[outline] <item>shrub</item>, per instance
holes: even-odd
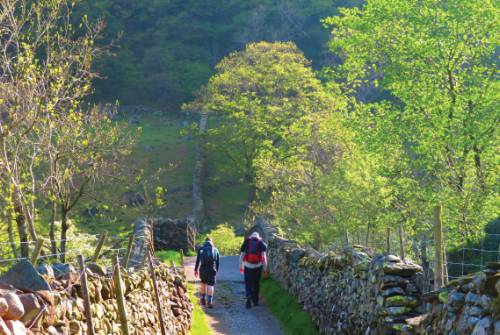
[[[240,247],[243,242],[243,237],[236,235],[232,227],[231,227],[226,223],[218,226],[207,234],[200,236],[201,240],[200,242],[203,242],[207,235],[211,237],[215,245],[218,249],[221,254],[226,255],[235,255],[239,253]]]

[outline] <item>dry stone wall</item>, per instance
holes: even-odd
[[[85,316],[82,289],[78,272],[69,272],[57,279],[49,275],[43,275],[43,279],[50,287],[46,290],[20,290],[12,286],[3,285],[0,291],[0,335],[47,334],[54,335],[85,334],[87,326]],[[160,334],[158,314],[154,296],[151,276],[147,269],[133,272],[124,271],[122,278],[124,284],[129,324],[131,334]],[[164,265],[157,264],[155,270],[158,280],[160,294],[168,332],[173,335],[188,334],[191,322],[192,306],[188,298],[184,279],[176,274]],[[96,333],[101,335],[110,334],[122,335],[113,280],[107,276],[101,276],[87,269],[89,291],[91,303],[92,316]],[[23,267],[32,266],[26,262]],[[96,269],[96,265],[89,267]]]
[[[177,219],[155,219],[153,223],[153,236],[155,248],[157,250],[178,250],[182,249],[185,253],[189,250],[194,250],[196,235],[196,230],[194,224],[194,220],[190,217]]]
[[[475,275],[463,277],[451,282],[444,288],[425,297],[426,302],[426,313],[415,320],[419,334],[434,335],[448,334],[455,335],[500,335],[500,263],[490,263],[484,271]]]
[[[86,334],[87,325],[85,315],[82,290],[79,273],[69,272],[57,279],[49,275],[43,275],[42,279],[50,286],[45,290],[20,290],[12,286],[3,285],[0,291],[0,335],[46,334],[53,335]],[[154,297],[153,283],[149,271],[145,268],[134,272],[122,271],[122,279],[124,283],[130,334],[160,334],[158,312]],[[191,322],[192,305],[189,300],[184,279],[165,266],[158,263],[155,268],[168,335],[188,334]],[[95,333],[100,335],[115,334],[122,334],[113,280],[107,276],[101,276],[87,269],[89,292]],[[30,267],[29,262],[17,266]],[[89,267],[97,269],[96,265]]]
[[[304,248],[292,241],[279,238],[268,224],[261,220],[258,228],[269,244],[269,263],[271,274],[282,286],[297,297],[299,302],[317,324],[324,334],[390,334],[411,333],[411,327],[405,320],[420,314],[421,303],[419,299],[420,293],[417,283],[422,271],[421,267],[410,262],[403,262],[396,256],[371,255],[369,250],[360,246],[348,247],[341,253],[319,253],[312,249]]]
[[[405,334],[436,335],[500,335],[500,263],[492,263],[480,273],[453,281],[445,288],[425,295],[421,293],[422,271],[420,266],[391,255],[373,255],[370,250],[361,246],[346,247],[341,253],[321,253],[309,248],[304,248],[295,242],[279,237],[275,228],[262,218],[258,218],[256,224],[250,231],[258,231],[269,244],[269,263],[271,274],[283,287],[296,296],[303,309],[309,313],[324,334],[354,334],[374,335]]]
[[[0,277],[0,335],[10,335],[41,334],[56,335],[85,334],[87,326],[84,310],[83,295],[79,273],[69,264],[56,264],[39,266],[35,269],[29,261],[21,261],[5,274]],[[157,334],[161,333],[151,274],[146,262],[152,241],[153,220],[136,220],[135,229],[135,240],[128,269],[123,269],[122,278],[131,334]],[[189,334],[193,307],[188,297],[185,278],[177,273],[176,269],[171,269],[155,259],[155,268],[167,331],[171,335]],[[87,264],[87,270],[89,292],[91,303],[92,317],[96,334],[103,335],[113,334],[118,335],[122,334],[116,298],[115,285],[111,275],[111,269],[106,269],[96,264]]]

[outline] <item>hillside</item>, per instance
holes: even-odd
[[[129,1],[125,2],[113,0],[86,0],[79,3],[79,15],[88,15],[91,19],[104,18],[106,26],[101,43],[113,43],[113,56],[98,59],[95,66],[103,78],[95,82],[97,100],[111,102],[118,100],[123,104],[155,106],[176,113],[181,104],[192,99],[195,92],[208,81],[213,72],[214,65],[231,52],[242,49],[247,43],[262,40],[294,40],[318,68],[337,59],[327,52],[328,31],[322,26],[321,19],[337,13],[339,7],[357,5],[362,2],[358,0],[303,0],[289,1],[253,0],[247,1],[235,0],[223,1],[215,0]]]

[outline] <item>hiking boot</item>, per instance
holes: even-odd
[[[203,306],[207,305],[206,304],[206,298],[204,297],[202,297],[200,301],[200,304]]]
[[[213,303],[209,302],[208,304],[208,308],[213,309],[211,308],[215,308],[214,307]]]
[[[246,301],[246,305],[245,305],[247,309],[249,309],[253,306],[251,304],[251,300],[249,297]]]
[[[254,299],[253,302],[253,306],[255,307],[259,306],[259,300],[258,299]]]

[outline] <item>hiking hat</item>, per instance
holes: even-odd
[[[250,238],[255,238],[260,239],[260,236],[258,232],[253,232],[250,236]]]

